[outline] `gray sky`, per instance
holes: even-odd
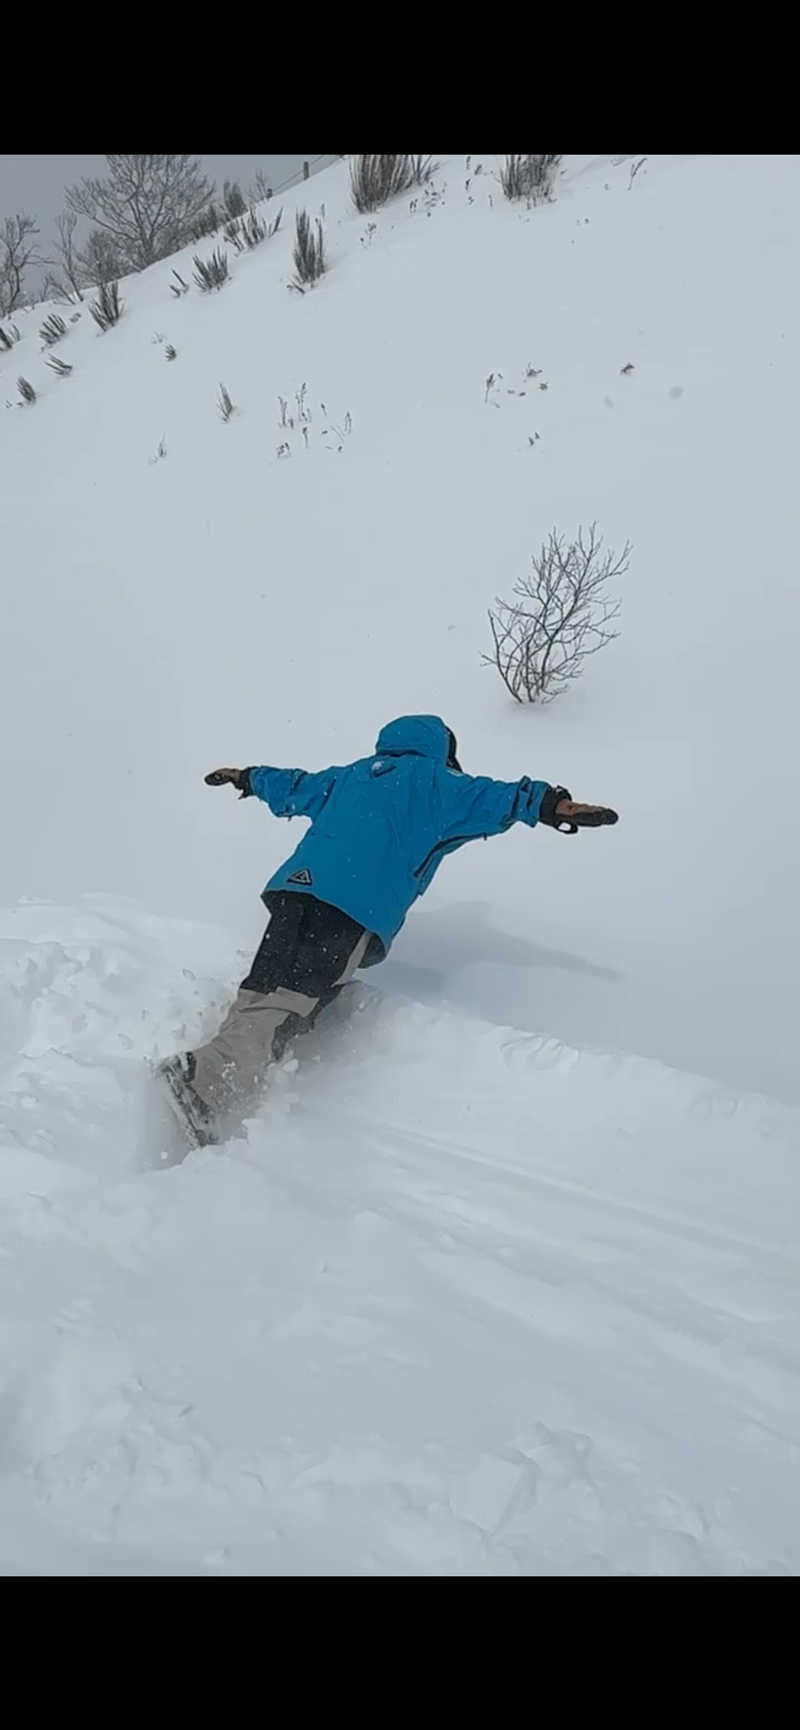
[[[55,219],[63,208],[64,187],[87,176],[103,176],[106,158],[102,155],[31,154],[27,155],[0,154],[0,223],[6,215],[26,212],[38,220],[41,233],[39,245],[41,251],[48,252]],[[271,185],[277,190],[279,184],[292,176],[301,176],[304,157],[295,155],[206,155],[200,157],[207,175],[222,187],[224,179],[239,180],[245,194],[259,169],[263,169]],[[336,159],[331,155],[316,159],[314,166],[318,171]]]

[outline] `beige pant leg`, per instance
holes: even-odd
[[[280,1026],[291,1014],[307,1019],[316,1007],[319,999],[281,986],[268,994],[240,989],[218,1032],[210,1042],[193,1053],[196,1066],[191,1086],[215,1118],[224,1115],[235,1104],[239,1112],[256,1096],[272,1058],[273,1037]],[[362,959],[370,936],[365,931],[356,945],[341,975],[334,983],[338,986],[349,981]]]
[[[240,989],[217,1034],[208,1044],[194,1052],[196,1067],[191,1085],[214,1116],[228,1107],[235,1098],[243,1104],[257,1091],[271,1058],[274,1033],[289,1015],[309,1016],[316,1006],[317,999],[295,991],[280,988],[268,994]]]

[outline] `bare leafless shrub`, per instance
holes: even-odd
[[[296,238],[293,254],[296,274],[291,286],[303,293],[306,286],[313,286],[320,278],[327,268],[324,249],[324,239],[321,219],[316,220],[315,230],[312,230],[310,218],[305,210],[301,210],[296,213]]]
[[[58,314],[52,313],[45,319],[38,332],[44,347],[52,347],[68,334],[68,328],[64,320]]]
[[[30,382],[25,378],[21,376],[17,381],[19,394],[23,402],[27,405],[32,405],[36,400],[36,393],[34,388]]]
[[[351,192],[356,209],[362,214],[374,211],[395,196],[415,185],[420,186],[428,182],[438,166],[430,156],[388,155],[353,155],[350,167]]]
[[[506,198],[510,200],[526,199],[529,203],[546,202],[551,196],[555,173],[562,155],[508,155],[500,174],[501,185]]]
[[[105,333],[118,322],[124,309],[124,304],[120,299],[118,282],[114,281],[100,285],[97,300],[90,303],[90,311],[101,332]]]
[[[58,378],[62,379],[68,377],[71,373],[73,369],[72,364],[65,362],[60,357],[52,356],[45,363],[55,374]]]
[[[173,361],[177,356],[177,351],[173,344],[167,344],[165,348],[165,357],[168,362]]]
[[[554,529],[532,562],[532,570],[514,585],[512,602],[497,600],[489,615],[494,649],[482,659],[496,666],[510,694],[519,702],[546,703],[563,692],[569,682],[580,676],[585,660],[619,634],[607,628],[618,615],[622,602],[607,598],[604,588],[628,569],[631,546],[627,542],[620,555],[603,552],[603,541],[594,523],[585,534],[580,528],[576,540],[568,544]]]
[[[216,248],[205,261],[198,256],[194,256],[194,280],[202,292],[218,291],[229,279],[229,271],[227,254],[222,248]]]
[[[221,383],[217,403],[218,411],[223,421],[227,423],[236,410],[236,406],[232,401],[224,383]]]
[[[12,324],[7,330],[0,326],[0,345],[5,351],[10,351],[16,342],[20,340],[20,334],[17,326]]]

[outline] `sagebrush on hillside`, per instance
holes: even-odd
[[[40,327],[39,334],[44,347],[49,347],[53,346],[69,333],[64,319],[60,315],[53,313],[48,316]]]
[[[350,171],[352,197],[357,210],[363,214],[377,209],[390,199],[414,186],[422,185],[429,180],[437,167],[431,156],[391,155],[354,155],[351,160]]]
[[[295,268],[295,276],[291,285],[302,292],[306,286],[313,286],[325,271],[327,267],[325,256],[322,222],[318,217],[313,231],[310,219],[305,209],[296,212],[296,238],[293,253]]]
[[[555,174],[562,155],[508,155],[500,172],[501,185],[506,198],[510,200],[525,199],[531,203],[544,202],[551,196]]]
[[[227,254],[224,249],[215,249],[205,261],[195,254],[194,261],[194,280],[203,293],[220,289],[229,279],[229,270]]]
[[[124,309],[124,303],[120,302],[118,281],[102,284],[99,290],[97,300],[90,303],[90,311],[101,332],[105,333],[118,322]]]
[[[225,237],[235,248],[240,253],[246,250],[251,250],[267,238],[272,238],[279,228],[282,216],[281,208],[272,222],[268,224],[259,217],[255,209],[251,208],[248,212],[230,221],[226,226],[224,231]]]
[[[219,392],[217,403],[218,411],[224,422],[227,422],[235,411],[235,406],[224,383],[220,383]]]
[[[234,219],[244,215],[247,209],[247,203],[238,182],[225,180],[223,190],[223,202],[226,214],[229,219]]]

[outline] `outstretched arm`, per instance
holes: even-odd
[[[506,783],[488,778],[449,774],[442,788],[442,841],[500,834],[518,821],[533,826],[540,822],[569,833],[576,833],[578,827],[594,827],[617,821],[617,814],[608,808],[576,803],[566,788],[525,777],[514,783]]]
[[[205,777],[206,784],[215,786],[229,784],[237,788],[242,798],[254,795],[264,801],[276,816],[285,817],[304,815],[313,819],[319,814],[334,784],[338,772],[335,767],[314,773],[298,769],[282,769],[263,766],[253,766],[243,770],[227,768],[216,770]]]
[[[500,834],[518,821],[533,826],[538,822],[542,802],[548,791],[548,783],[524,777],[516,783],[507,783],[487,777],[448,773],[439,783],[441,798],[441,839],[445,841]]]

